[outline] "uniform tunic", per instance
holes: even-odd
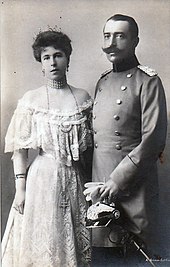
[[[149,221],[149,205],[157,193],[158,183],[156,162],[165,145],[167,122],[166,105],[164,91],[161,81],[155,72],[148,68],[140,65],[135,56],[116,73],[112,70],[102,75],[97,85],[93,113],[94,143],[93,170],[93,181],[99,181],[104,182],[111,178],[118,186],[122,196],[119,201],[125,216],[129,219],[126,226],[128,230],[145,240]],[[108,239],[109,227],[102,229],[94,229],[93,234],[93,246],[114,246]]]

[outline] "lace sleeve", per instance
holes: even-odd
[[[35,148],[37,147],[36,140],[35,135],[36,137],[35,127],[35,123],[33,117],[33,111],[27,107],[24,107],[21,102],[20,100],[18,104],[18,105],[13,115],[9,126],[7,132],[5,139],[5,152],[12,152],[19,149],[26,148],[24,149],[31,148]]]

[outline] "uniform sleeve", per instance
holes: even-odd
[[[135,177],[143,177],[143,174],[151,167],[155,164],[160,154],[164,149],[166,140],[167,122],[167,118],[166,103],[164,91],[161,81],[159,77],[152,77],[147,80],[143,85],[141,93],[141,97],[140,101],[141,107],[141,140],[140,144],[129,153],[120,163],[111,174],[110,177],[117,184],[121,190],[125,190],[135,179]]]

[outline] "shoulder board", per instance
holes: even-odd
[[[110,69],[106,70],[103,74],[102,72],[101,77],[102,78],[112,71],[112,69]]]
[[[151,77],[154,76],[158,75],[158,74],[155,70],[148,67],[149,66],[138,65],[137,67],[145,73]]]

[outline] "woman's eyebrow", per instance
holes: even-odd
[[[50,56],[48,55],[50,54],[46,54],[42,55],[42,58]]]

